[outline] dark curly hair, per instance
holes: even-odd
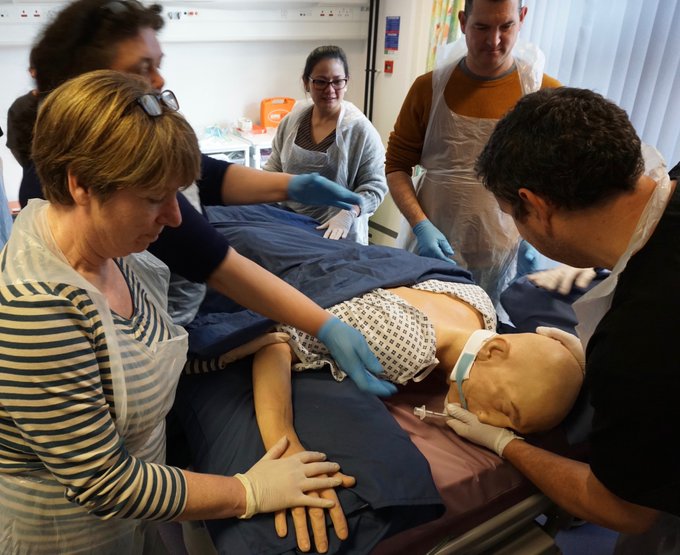
[[[487,188],[498,198],[511,204],[514,218],[522,221],[526,214],[518,192],[520,188],[529,189],[560,209],[576,210],[597,205],[623,192],[632,190],[644,169],[640,140],[625,111],[600,95],[588,89],[561,87],[554,89],[544,89],[523,97],[509,113],[500,120],[478,159],[476,165],[477,174]]]
[[[110,67],[117,53],[117,46],[121,41],[136,37],[143,28],[151,28],[158,32],[163,26],[164,22],[161,16],[161,6],[157,4],[145,6],[136,0],[77,0],[67,6],[57,14],[56,18],[44,28],[32,50],[33,62],[36,72],[36,81],[39,92],[44,96],[64,82],[86,72]]]

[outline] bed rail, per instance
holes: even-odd
[[[456,537],[446,539],[429,551],[427,555],[489,555],[542,555],[557,554],[561,552],[554,541],[554,536],[564,527],[571,518],[544,495],[536,493],[472,529]],[[535,520],[542,515],[546,516],[544,523],[540,524]]]

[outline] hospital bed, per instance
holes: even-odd
[[[357,487],[338,493],[350,525],[350,540],[338,542],[329,528],[329,553],[418,554],[473,553],[509,553],[526,554],[559,553],[552,539],[567,518],[510,465],[488,450],[476,447],[455,435],[442,423],[422,421],[413,414],[413,406],[425,405],[439,411],[447,384],[432,376],[420,383],[401,387],[398,394],[384,403],[359,391],[350,380],[335,382],[327,371],[301,373],[293,375],[293,396],[296,429],[305,446],[322,451],[341,464],[343,472],[357,476]],[[453,265],[421,257],[403,256],[389,247],[373,247],[358,254],[337,242],[320,239],[314,221],[271,206],[209,209],[210,219],[238,251],[270,269],[326,307],[374,288],[406,285],[431,278],[469,282],[469,275]],[[184,433],[192,465],[198,471],[231,474],[246,470],[264,454],[254,416],[249,358],[222,371],[182,377],[173,414]],[[190,354],[207,360],[235,347],[267,330],[272,323],[220,296],[209,294],[199,315],[190,327]],[[209,521],[206,526],[218,553],[295,553],[293,534],[282,540],[274,536],[272,515],[259,515],[249,521]],[[561,429],[537,438],[528,438],[561,453],[571,449]],[[535,519],[543,514],[542,526]],[[318,251],[322,241],[324,253]]]

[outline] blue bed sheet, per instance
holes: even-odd
[[[348,520],[350,536],[344,543],[338,540],[328,519],[329,554],[369,554],[379,541],[396,533],[439,517],[444,509],[426,460],[378,399],[357,389],[352,381],[335,382],[327,371],[310,372],[294,374],[292,381],[296,431],[305,447],[327,453],[328,457],[341,465],[343,472],[356,477],[358,483],[353,488],[339,491],[339,498]],[[204,472],[227,475],[247,471],[264,453],[253,409],[250,360],[245,360],[226,371],[197,376],[183,376],[175,405],[175,415],[186,431],[194,469]],[[275,536],[273,515],[264,513],[246,521],[235,519],[210,521],[206,523],[212,539],[220,554],[239,555],[296,554],[293,521],[288,517],[289,534],[284,540]]]
[[[229,241],[236,250],[286,281],[325,308],[377,288],[410,285],[430,279],[472,283],[470,274],[454,264],[418,256],[400,249],[377,246],[366,247],[347,240],[334,241],[326,239],[315,228],[318,224],[315,220],[269,205],[210,207],[206,211],[210,221]],[[189,327],[191,331],[189,349],[192,355],[199,358],[212,358],[259,335],[271,327],[272,322],[253,312],[245,309],[222,295],[209,292],[197,317]]]
[[[359,390],[350,379],[337,383],[328,371],[293,373],[292,382],[296,431],[305,447],[326,452],[329,458],[340,463],[343,471],[358,478],[356,487],[338,492],[348,520],[351,538],[340,543],[328,521],[329,553],[368,554],[382,538],[439,517],[444,509],[427,461],[378,398]],[[317,221],[275,207],[262,206],[208,208],[209,219],[238,251],[289,282],[325,307],[378,287],[409,284],[432,278],[471,282],[469,274],[454,265],[420,257],[399,250],[380,247],[364,247],[353,242],[326,240],[316,231]],[[172,417],[183,431],[194,470],[229,475],[249,469],[264,453],[253,407],[250,357],[218,372],[181,378]],[[208,295],[198,316],[189,327],[191,355],[209,359],[265,331],[273,323],[218,294]],[[296,552],[294,533],[281,540],[275,533],[272,515],[259,515],[248,521],[234,519],[207,522],[208,530],[220,554],[279,554]],[[294,530],[289,517],[289,530]]]

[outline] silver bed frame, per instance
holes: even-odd
[[[546,555],[562,553],[553,540],[559,530],[568,528],[573,519],[541,493],[536,493],[459,536],[448,538],[429,551],[428,555]],[[536,519],[542,515],[546,516],[542,525]]]

